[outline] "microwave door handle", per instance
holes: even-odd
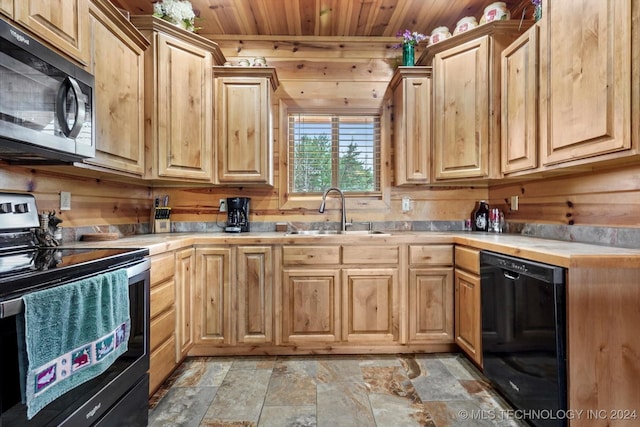
[[[78,83],[74,78],[67,76],[59,87],[56,103],[57,118],[62,128],[63,133],[66,137],[75,138],[79,133],[84,123],[86,106],[83,94]],[[73,127],[69,128],[65,114],[65,107],[67,94],[70,89],[73,93],[76,104],[76,108]]]

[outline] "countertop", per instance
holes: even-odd
[[[382,235],[292,235],[280,232],[220,233],[174,233],[138,235],[109,241],[95,242],[80,242],[63,245],[67,247],[146,247],[153,255],[195,245],[273,245],[277,244],[324,245],[368,245],[403,244],[454,244],[468,246],[483,250],[488,250],[565,267],[575,267],[580,266],[616,268],[640,268],[640,249],[632,249],[544,239],[514,234],[502,234],[467,232],[392,231]]]

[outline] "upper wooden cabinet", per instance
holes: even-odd
[[[539,25],[534,25],[502,52],[501,121],[501,167],[504,174],[534,169],[539,166],[538,157],[538,116],[537,112],[538,90],[538,49]]]
[[[636,98],[633,102],[637,113],[637,95],[638,69],[633,70],[632,47],[638,40],[638,28],[632,27],[639,22],[640,9],[633,0],[578,0],[570,2],[543,1],[544,16],[540,23],[541,38],[540,47],[540,138],[543,165],[551,165],[570,162],[576,164],[578,160],[596,156],[601,160],[638,153],[637,140],[632,144],[631,110],[633,90]]]
[[[31,0],[15,0],[13,8],[13,19],[30,30],[34,34],[84,65],[88,65],[90,58],[89,49],[90,44],[89,31],[89,2],[85,0],[61,0],[53,1]],[[9,1],[3,0],[0,6],[3,10],[9,10]]]
[[[144,175],[144,111],[142,107],[144,98],[144,51],[150,43],[137,31],[108,0],[93,0],[90,4],[89,17],[92,45],[92,58],[90,66],[95,78],[96,112],[96,150],[94,158],[86,159],[84,163],[104,167],[140,178]]]
[[[224,61],[217,44],[153,16],[132,16],[131,21],[137,26],[152,44],[145,54],[145,112],[146,126],[145,133],[146,171],[145,178],[162,181],[213,183],[213,147],[212,121],[213,113],[211,65]]]
[[[2,14],[10,18],[13,18],[13,10],[14,0],[0,0],[0,14]]]
[[[430,182],[431,158],[431,129],[432,125],[431,110],[431,67],[397,67],[389,86],[393,102],[393,137],[395,160],[395,185],[400,186],[408,184],[424,184]]]
[[[433,131],[435,176],[436,180],[458,179],[497,178],[501,176],[499,164],[500,128],[500,53],[531,24],[518,21],[499,21],[480,26],[429,47],[420,58],[419,63],[433,66]]]
[[[216,108],[215,112],[217,160],[217,182],[221,184],[260,184],[273,185],[273,153],[272,130],[271,95],[278,87],[278,79],[274,68],[266,67],[214,67]]]

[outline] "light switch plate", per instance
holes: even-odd
[[[405,196],[405,197],[402,198],[402,210],[403,212],[407,212],[410,211],[411,207],[411,203],[410,198]]]
[[[518,201],[519,203],[518,197],[516,194],[515,196],[511,196],[510,201],[510,205],[511,211],[517,211],[518,209]]]
[[[71,210],[71,193],[69,192],[61,191],[60,194],[60,210],[62,211],[67,210]]]

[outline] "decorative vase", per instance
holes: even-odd
[[[534,19],[537,23],[542,17],[542,4],[536,4],[534,7]]]
[[[409,43],[404,43],[403,46],[403,60],[402,62],[403,66],[414,66],[414,56],[415,54],[414,45]]]

